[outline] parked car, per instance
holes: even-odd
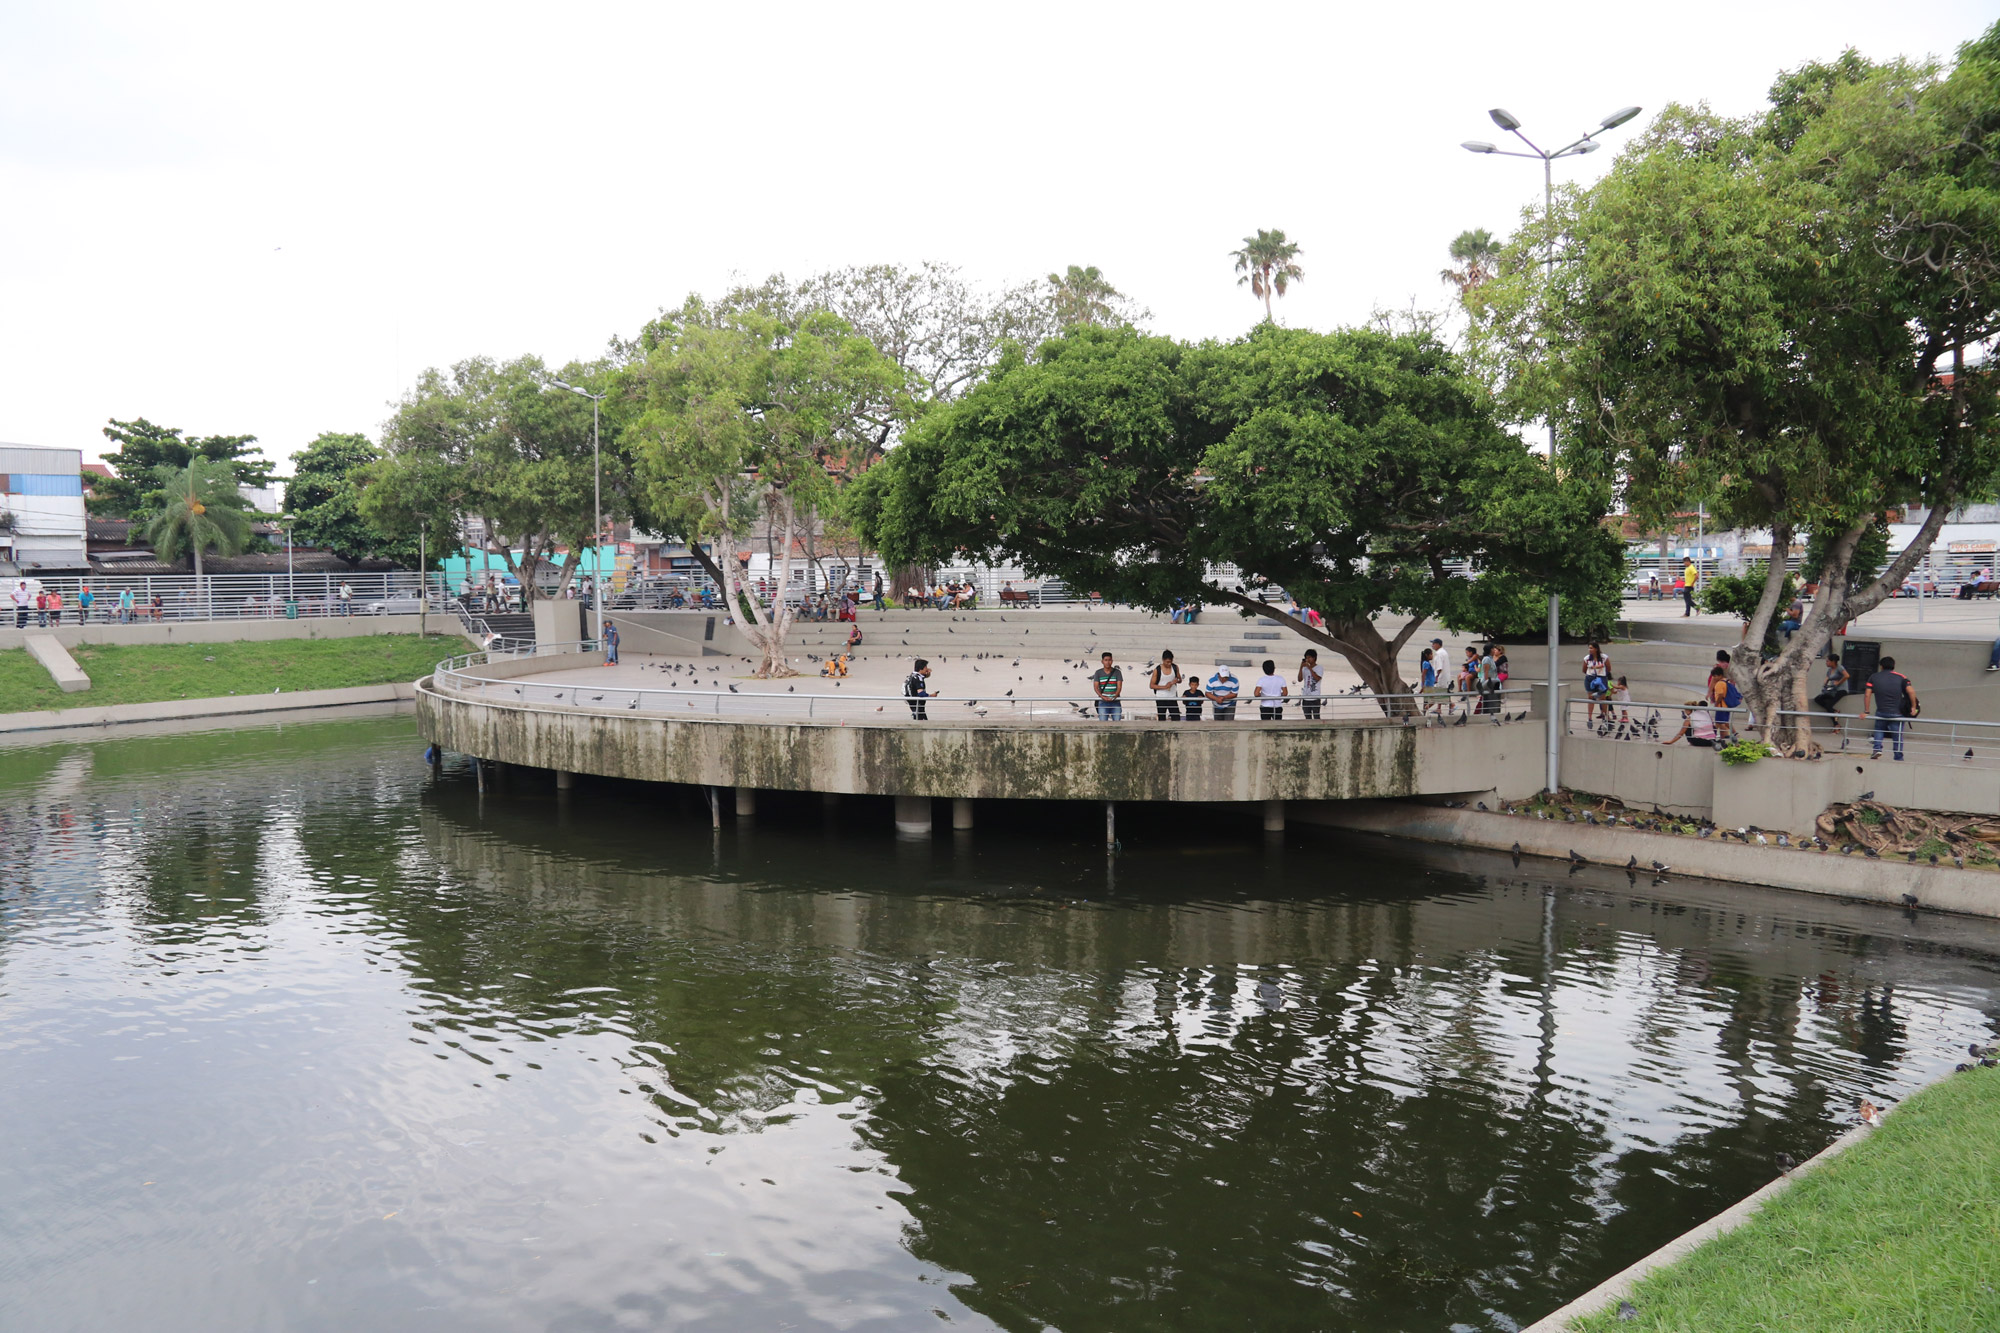
[[[417,615],[422,608],[419,597],[414,594],[404,593],[394,593],[384,598],[366,603],[362,609],[364,614],[373,615]]]

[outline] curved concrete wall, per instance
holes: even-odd
[[[1086,722],[996,726],[942,721],[923,724],[763,721],[734,718],[678,719],[471,699],[437,691],[426,678],[416,692],[422,734],[445,749],[514,764],[601,776],[745,788],[950,798],[1182,801],[1326,800],[1496,790],[1508,796],[1527,794],[1540,785],[1539,727],[1533,723],[1433,730],[1290,723],[1121,725]]]

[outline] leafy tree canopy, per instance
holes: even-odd
[[[166,503],[169,495],[156,483],[161,467],[183,472],[196,457],[226,462],[236,484],[259,488],[272,484],[272,464],[253,448],[257,437],[250,435],[190,437],[178,428],[159,426],[142,417],[131,421],[110,420],[101,433],[119,447],[104,454],[103,461],[113,469],[115,477],[93,479],[92,512],[111,517],[145,517]]]
[[[329,550],[351,564],[376,556],[414,566],[421,547],[412,537],[388,533],[361,512],[361,499],[368,469],[386,456],[362,434],[322,433],[294,458],[294,476],[286,483],[286,507],[292,517],[292,532],[301,543]],[[456,540],[455,527],[433,534],[429,554],[444,555]]]
[[[385,430],[382,461],[368,467],[358,504],[359,514],[386,533],[414,543],[420,524],[431,534],[457,533],[460,514],[478,521],[481,536],[533,597],[538,576],[559,551],[580,552],[593,546],[592,404],[587,398],[549,386],[556,377],[583,388],[605,377],[600,368],[572,365],[553,376],[539,358],[526,356],[502,363],[485,357],[466,360],[446,371],[427,369],[396,409]],[[618,481],[629,471],[614,456],[605,460],[604,514],[606,521],[631,511]],[[557,588],[572,580],[581,562],[572,558],[561,563]]]
[[[637,340],[635,357],[618,372],[615,388],[622,446],[632,459],[639,488],[638,508],[655,527],[686,539],[719,583],[743,595],[746,575],[736,555],[745,540],[761,532],[769,544],[779,588],[786,586],[796,540],[837,508],[842,485],[874,456],[877,406],[894,402],[907,383],[905,371],[835,314],[812,309],[789,319],[765,309],[689,298],[679,310],[652,321]],[[769,610],[747,598],[747,633],[762,649],[761,676],[793,674],[783,655],[791,612],[780,597]],[[714,562],[699,550],[699,543],[714,542],[724,557]]]
[[[1276,583],[1324,615],[1328,628],[1299,632],[1343,655],[1375,690],[1407,693],[1395,657],[1425,616],[1472,628],[1518,615],[1530,587],[1584,594],[1614,584],[1621,571],[1620,545],[1600,522],[1610,497],[1605,485],[1562,476],[1495,422],[1483,391],[1433,339],[1361,330],[1322,334],[1263,325],[1242,341],[1192,346],[1126,329],[1076,328],[1029,357],[1016,353],[960,402],[930,414],[858,489],[857,516],[887,558],[932,561],[966,555],[1018,562],[1031,571],[1154,609],[1202,596],[1269,614],[1256,598],[1206,578],[1208,564],[1236,564],[1249,584]],[[1401,627],[1375,619],[1383,611],[1410,618]]]
[[[1963,48],[1949,74],[1927,65],[1870,62],[1853,53],[1779,76],[1764,114],[1731,121],[1698,108],[1670,107],[1591,191],[1568,194],[1560,208],[1554,278],[1542,276],[1539,227],[1516,239],[1484,292],[1490,313],[1475,334],[1521,416],[1553,415],[1574,465],[1621,480],[1634,512],[1660,522],[1702,500],[1728,525],[1771,528],[1776,550],[1802,532],[1822,536],[1822,585],[1805,625],[1773,663],[1738,665],[1738,681],[1767,724],[1786,708],[1803,710],[1809,671],[1839,624],[1879,603],[1926,552],[1950,507],[1991,493],[2000,456],[2000,371],[1992,360],[2000,312],[2000,26]],[[1928,504],[1931,519],[1881,578],[1849,579],[1856,551],[1889,505]],[[1758,640],[1783,605],[1781,569],[1770,570],[1749,631]]]

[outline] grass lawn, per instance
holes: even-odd
[[[440,659],[469,651],[464,639],[457,636],[390,634],[355,638],[153,645],[82,645],[70,652],[93,682],[88,691],[64,695],[41,666],[24,650],[0,651],[0,713],[236,695],[286,693],[414,680],[429,671]]]
[[[2000,1069],[1975,1069],[1952,1076],[1896,1107],[1879,1130],[1768,1203],[1750,1222],[1641,1282],[1632,1297],[1638,1317],[1625,1321],[1610,1310],[1572,1326],[1595,1333],[1670,1330],[1680,1333],[1956,1333],[2000,1329]]]

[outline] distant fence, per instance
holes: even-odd
[[[294,618],[415,612],[422,580],[415,570],[347,574],[301,573],[191,575],[65,576],[26,579],[30,587],[60,593],[62,624],[78,623],[85,618],[81,595],[87,585],[93,597],[86,617],[91,623],[123,620],[122,595],[131,592],[130,619],[134,622]],[[0,625],[13,626],[18,619],[11,597],[15,579],[0,580]],[[442,610],[447,591],[445,578],[433,572],[428,579],[433,608]],[[29,624],[39,623],[40,613],[30,607]],[[344,600],[339,593],[344,583],[352,595]]]

